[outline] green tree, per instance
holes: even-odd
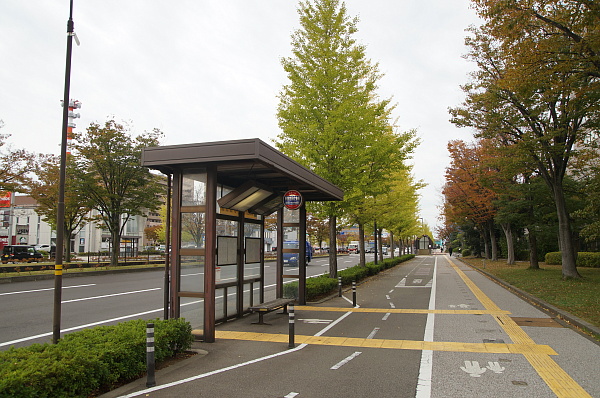
[[[6,142],[11,134],[0,134],[0,191],[13,192],[25,192],[28,185],[32,180],[28,177],[34,168],[35,160],[35,155],[23,149],[15,149]],[[4,126],[3,120],[0,120],[0,129]]]
[[[68,154],[67,165],[67,178],[65,182],[65,207],[63,231],[64,235],[65,261],[70,262],[71,247],[70,243],[76,231],[80,230],[87,219],[88,214],[92,208],[88,198],[84,193],[83,182],[79,177],[83,174],[75,170],[76,164]],[[35,173],[37,178],[30,183],[29,194],[38,202],[39,206],[36,210],[53,228],[57,230],[57,209],[59,181],[60,157],[51,155],[40,157],[39,161],[35,166]]]
[[[474,36],[466,41],[471,48],[469,56],[479,65],[479,70],[473,74],[474,83],[462,87],[468,96],[462,107],[451,110],[453,122],[461,126],[476,127],[479,136],[493,138],[499,136],[521,154],[526,153],[552,191],[559,222],[559,240],[561,244],[563,278],[579,278],[575,263],[575,249],[572,226],[563,183],[571,159],[576,153],[574,145],[599,126],[600,80],[586,73],[579,73],[573,69],[577,55],[560,50],[565,44],[562,36],[558,36],[552,41],[540,32],[522,31],[521,39],[531,45],[520,48],[532,57],[515,56],[509,44],[515,39],[509,34],[502,36],[500,31],[496,31],[491,21],[480,29],[474,30]],[[556,52],[545,51],[545,61],[540,63],[537,41],[543,42],[548,50],[552,44]],[[529,33],[539,34],[532,40],[528,37]]]
[[[277,115],[282,132],[276,145],[281,151],[343,189],[345,193],[344,203],[325,203],[312,206],[310,211],[329,217],[330,265],[330,276],[335,277],[337,273],[336,242],[337,218],[354,204],[354,199],[372,195],[362,190],[370,184],[377,185],[379,177],[401,155],[394,153],[413,137],[409,134],[396,135],[390,122],[391,108],[389,100],[380,100],[376,94],[377,82],[381,77],[377,64],[372,64],[366,57],[365,46],[358,44],[353,37],[357,30],[358,18],[349,18],[345,5],[338,0],[301,1],[298,9],[301,27],[292,34],[292,57],[282,58],[282,65],[290,81],[279,94],[280,102]],[[386,161],[385,165],[379,162],[382,158]]]
[[[84,192],[93,206],[99,213],[98,222],[106,227],[111,235],[111,265],[117,265],[123,229],[130,218],[137,215],[144,215],[148,211],[156,211],[161,204],[160,197],[164,190],[163,186],[158,183],[157,177],[140,165],[141,150],[145,147],[156,146],[162,133],[156,129],[133,138],[128,133],[128,129],[112,120],[107,120],[103,126],[93,122],[84,133],[75,135],[79,177],[83,182]]]

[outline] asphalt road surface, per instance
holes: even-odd
[[[154,271],[63,278],[61,332],[66,333],[99,325],[114,324],[128,320],[141,318],[146,319],[163,318],[163,269],[158,269]],[[18,347],[38,343],[51,342],[52,338],[54,287],[53,279],[27,282],[0,284],[0,350],[4,350],[12,346]],[[275,267],[273,262],[266,262],[265,267],[265,275],[266,297],[274,296],[275,286]],[[313,259],[307,269],[307,275],[312,276],[328,272],[328,257],[320,257]],[[338,256],[338,269],[341,270],[357,264],[359,260],[359,255]],[[223,266],[222,281],[226,282],[230,276],[227,268]],[[297,268],[285,267],[285,273],[298,273]],[[190,269],[190,275],[184,277],[195,278]]]

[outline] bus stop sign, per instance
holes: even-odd
[[[299,191],[293,190],[289,190],[284,194],[283,198],[283,202],[285,207],[291,210],[296,210],[301,207],[302,203],[302,196]]]

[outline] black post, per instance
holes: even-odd
[[[59,187],[57,207],[57,215],[55,269],[54,288],[53,323],[53,344],[56,344],[60,338],[61,312],[62,288],[62,279],[64,240],[65,198],[67,147],[68,116],[69,106],[72,44],[72,40],[74,33],[74,23],[72,18],[73,10],[73,0],[70,0],[70,11],[67,26],[67,47],[66,60],[65,81],[63,103],[62,138],[61,139],[61,155],[59,177]]]
[[[154,324],[148,322],[146,332],[146,342],[147,340],[146,349],[147,353],[146,357],[147,367],[147,378],[146,387],[153,387],[156,385],[155,376],[155,369],[154,336]]]
[[[165,255],[164,290],[164,312],[163,319],[169,319],[170,290],[170,254],[169,250],[170,246],[171,220],[171,206],[172,184],[172,175],[168,174],[167,198],[166,209],[166,221],[165,244]]]
[[[338,297],[342,297],[342,278],[340,277],[338,277]]]
[[[294,338],[295,330],[295,320],[294,305],[290,303],[288,311],[289,315],[289,341],[288,348],[294,348],[295,346]]]
[[[353,307],[356,307],[357,298],[356,295],[356,281],[352,281],[352,285],[353,299]]]

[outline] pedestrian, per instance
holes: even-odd
[[[453,248],[450,246],[448,249],[449,255],[452,257]]]

